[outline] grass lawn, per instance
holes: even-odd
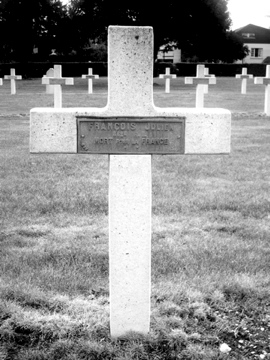
[[[0,207],[1,217],[0,242],[0,360],[62,360],[111,359],[120,360],[145,359],[162,360],[166,359],[201,360],[227,359],[234,360],[257,359],[270,359],[270,118],[263,115],[264,87],[248,82],[246,95],[240,95],[241,81],[231,78],[217,78],[217,85],[210,86],[205,102],[205,107],[222,107],[233,111],[231,155],[153,156],[152,297],[151,329],[149,335],[129,334],[123,338],[111,339],[109,331],[108,254],[108,155],[29,155],[29,110],[34,107],[53,106],[53,95],[46,94],[40,79],[17,81],[17,95],[11,95],[8,81],[0,89],[0,158],[1,168]],[[75,78],[75,86],[65,86],[63,96],[63,107],[105,106],[107,101],[107,78],[94,81],[94,94],[87,95],[87,81]],[[171,94],[164,94],[164,80],[154,78],[154,103],[162,107],[195,107],[195,86],[184,84],[183,77],[171,82]],[[228,354],[222,353],[219,348],[224,342],[232,349]]]

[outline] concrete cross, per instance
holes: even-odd
[[[264,77],[255,77],[254,82],[256,84],[261,84],[266,85],[265,92],[265,96],[264,111],[268,117],[269,115],[270,117],[270,65],[267,65],[266,68],[266,76]]]
[[[205,77],[204,74],[204,65],[197,65],[196,76],[197,77],[185,77],[185,84],[196,84],[196,108],[200,108],[204,107],[204,91],[205,85],[212,84],[216,84],[216,78],[214,77]]]
[[[249,79],[253,78],[253,75],[249,74],[247,74],[247,68],[242,68],[242,74],[237,74],[235,77],[238,79],[242,79],[241,86],[241,94],[246,94],[247,83],[247,79]]]
[[[160,74],[159,77],[163,79],[165,79],[165,93],[170,93],[170,80],[177,77],[176,76],[175,74],[170,74],[170,69],[168,66],[165,70],[165,74]]]
[[[151,253],[151,215],[152,201],[151,154],[225,154],[230,152],[231,113],[225,109],[166,108],[156,107],[153,103],[153,31],[151,27],[123,26],[110,26],[108,30],[108,102],[105,108],[35,108],[30,111],[30,153],[58,153],[109,154],[109,267],[110,311],[110,329],[112,337],[118,337],[132,331],[148,334],[150,325]]]
[[[99,75],[94,75],[93,72],[92,68],[88,68],[88,74],[84,75],[82,75],[83,80],[84,79],[88,79],[88,93],[91,94],[93,93],[93,83],[92,79],[98,79],[99,77]]]
[[[42,79],[42,84],[55,86],[54,87],[54,107],[57,108],[61,108],[62,106],[62,85],[74,85],[74,79],[72,78],[63,78],[62,75],[62,66],[60,65],[54,65],[54,73],[53,77],[49,77],[45,76]]]
[[[22,76],[21,75],[17,75],[15,74],[15,70],[16,69],[12,68],[10,70],[10,75],[6,75],[4,76],[4,80],[10,80],[11,84],[11,94],[16,94],[16,80],[22,80]]]
[[[206,68],[205,66],[204,71],[204,77],[210,77],[215,78],[215,75],[211,74],[209,74],[209,68]],[[204,94],[207,94],[208,92],[208,85],[207,83],[204,87]]]
[[[54,85],[47,84],[46,87],[46,93],[49,94],[54,94]],[[46,73],[47,74],[43,77],[53,78],[54,76],[54,68],[50,68]]]

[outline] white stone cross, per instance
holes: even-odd
[[[210,77],[214,78],[213,77],[215,78],[215,75],[211,74],[209,74],[209,68],[206,68],[205,66],[204,71],[204,77]],[[207,94],[208,92],[208,85],[207,83],[204,87],[204,94]]]
[[[110,329],[112,337],[118,337],[132,331],[148,334],[150,325],[151,265],[151,215],[152,201],[151,154],[225,154],[230,152],[231,113],[225,109],[167,108],[156,107],[153,103],[153,29],[149,27],[110,26],[108,30],[108,102],[105,108],[35,108],[30,111],[30,153],[58,153],[109,154],[109,280],[110,302]]]
[[[261,84],[266,85],[265,92],[265,96],[264,111],[268,117],[269,115],[270,117],[270,65],[267,65],[266,68],[266,76],[264,77],[255,77],[254,82],[256,84]]]
[[[235,77],[238,79],[242,79],[241,86],[241,94],[246,94],[247,84],[247,79],[249,79],[253,78],[253,75],[249,74],[247,74],[247,68],[242,68],[242,74],[237,74]]]
[[[53,77],[51,77],[43,76],[42,80],[42,84],[55,86],[54,87],[54,107],[57,108],[61,108],[62,106],[62,85],[74,85],[74,79],[72,78],[63,78],[62,75],[62,66],[60,65],[54,65],[54,73]]]
[[[170,69],[168,66],[165,70],[165,74],[160,74],[159,77],[163,79],[165,79],[165,93],[170,93],[170,80],[177,77],[176,76],[175,74],[170,74]]]
[[[54,85],[47,84],[46,87],[46,93],[49,94],[54,94]],[[47,77],[52,78],[54,77],[54,68],[50,68],[46,73],[47,74],[43,77]]]
[[[15,74],[15,70],[16,69],[12,68],[10,70],[10,75],[6,75],[4,76],[4,80],[10,80],[11,84],[11,94],[16,94],[16,80],[22,80],[22,76],[21,75],[17,75]]]
[[[98,79],[99,77],[99,75],[94,75],[93,72],[92,68],[88,68],[88,74],[84,75],[82,75],[83,80],[84,79],[88,79],[88,93],[91,94],[93,93],[93,83],[92,79]]]
[[[204,74],[204,65],[197,65],[196,76],[197,77],[185,77],[185,84],[196,84],[196,108],[200,108],[204,107],[204,91],[205,85],[212,84],[216,84],[216,78],[214,77],[205,77]]]

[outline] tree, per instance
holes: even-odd
[[[109,25],[129,25],[152,26],[154,30],[154,51],[155,57],[160,46],[173,42],[180,48],[186,57],[195,57],[200,61],[213,61],[224,60],[228,57],[224,50],[225,48],[230,52],[235,51],[234,47],[230,48],[229,44],[237,40],[232,40],[232,36],[229,32],[231,21],[227,7],[228,0],[190,0],[183,2],[176,0],[169,0],[165,3],[149,1],[147,5],[145,0],[71,0],[70,7],[70,16],[77,35],[78,45],[82,47],[91,39],[93,39],[105,41],[107,34],[107,29]]]
[[[63,38],[62,33],[67,17],[67,13],[60,0],[2,0],[0,3],[0,27],[1,35],[0,45],[2,50],[1,55],[2,60],[25,61],[30,59],[33,53],[33,48],[38,49],[38,54],[48,56],[52,49],[58,47],[62,43],[61,38]]]

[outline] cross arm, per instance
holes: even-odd
[[[185,84],[197,84],[195,85],[202,84],[206,85],[211,84],[216,84],[216,78],[214,77],[185,77]]]
[[[98,79],[99,77],[99,75],[85,74],[87,75],[82,75],[82,78],[85,79]]]
[[[30,111],[30,153],[77,153],[78,143],[78,133],[77,120],[78,116],[99,117],[106,117],[110,118],[121,115],[121,112],[117,113],[113,113],[105,108],[64,108],[60,109],[46,108],[35,108]],[[147,118],[151,117],[155,122],[155,119],[160,117],[173,118],[177,117],[185,119],[184,150],[183,154],[226,154],[230,152],[231,114],[228,110],[220,109],[209,109],[205,108],[201,109],[175,108],[161,108],[153,107],[153,110],[148,112]],[[146,113],[135,113],[130,110],[130,117],[144,117]]]
[[[176,78],[176,74],[160,74],[159,77],[163,79],[169,79]]]
[[[254,84],[267,85],[269,85],[270,83],[270,78],[260,77],[255,77],[254,80]]]
[[[4,78],[6,80],[22,80],[22,76],[20,75],[5,75]]]
[[[58,78],[48,77],[44,76],[43,78],[42,76],[42,84],[45,85],[74,85],[74,79],[72,78]]]
[[[252,79],[253,77],[253,75],[249,74],[251,75],[245,74],[246,75],[241,74],[237,74],[235,77],[238,79]]]

